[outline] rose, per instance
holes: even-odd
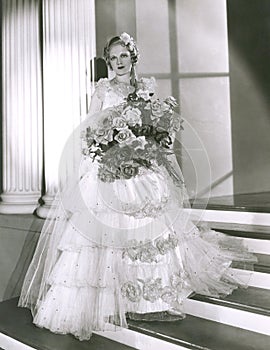
[[[151,92],[147,91],[149,90],[144,90],[140,89],[136,92],[138,94],[136,95],[146,101],[150,100]]]
[[[103,144],[107,144],[113,140],[113,130],[109,129],[105,129],[101,127],[95,131],[95,133],[94,138],[97,143],[99,144],[99,143]]]
[[[136,261],[138,259],[138,255],[140,247],[139,245],[138,247],[138,241],[135,239],[133,239],[128,241],[129,245],[128,248],[125,249],[122,254],[122,258],[126,258],[124,257],[127,256],[133,261]]]
[[[107,129],[107,128],[111,128],[113,120],[113,119],[112,115],[107,116],[109,117],[104,118],[103,122],[102,120],[103,126],[103,127]]]
[[[134,127],[132,126],[138,125],[142,125],[141,115],[141,111],[137,108],[133,108],[127,107],[123,112],[122,117],[125,118],[129,126]]]
[[[128,45],[132,40],[131,36],[125,32],[124,32],[120,35],[120,39],[125,43],[123,44]]]
[[[121,292],[123,296],[128,298],[129,300],[133,302],[137,302],[141,299],[141,295],[142,293],[140,285],[138,283],[134,283],[130,281],[128,281],[123,284],[121,288]]]
[[[132,141],[136,139],[136,137],[132,132],[130,129],[126,128],[125,129],[121,129],[118,133],[114,138],[120,145],[120,146],[123,145],[131,143]]]
[[[178,104],[176,100],[173,96],[170,96],[168,97],[163,101],[171,107],[172,108],[176,108],[174,107],[178,106]]]
[[[158,279],[149,279],[145,281],[139,279],[137,280],[143,283],[144,283],[143,288],[143,297],[144,299],[149,301],[152,302],[156,301],[160,296],[162,291],[162,287],[161,278],[156,278]]]
[[[190,286],[188,280],[188,279],[185,272],[184,271],[180,271],[179,274],[174,273],[170,278],[170,281],[173,288],[178,291],[182,291],[184,289],[188,289]]]
[[[172,304],[176,302],[177,298],[177,294],[175,290],[168,286],[167,286],[165,287],[164,287],[162,292],[161,299],[168,304]]]
[[[140,253],[140,255],[139,259],[143,262],[151,262],[156,261],[156,258],[158,254],[158,251],[156,247],[150,242],[142,246]]]
[[[139,170],[139,164],[137,164],[132,161],[129,161],[122,163],[120,166],[121,175],[126,179],[129,179],[137,175]]]
[[[159,100],[156,100],[151,103],[152,114],[151,117],[152,120],[159,119],[169,110],[168,105],[165,104],[160,102]]]
[[[147,143],[148,145],[148,143],[145,138],[145,136],[141,136],[137,137],[132,143],[133,148],[134,146],[134,150],[140,149],[144,150],[146,145]]]
[[[126,125],[126,120],[124,118],[120,117],[117,117],[113,119],[112,123],[112,127],[116,129],[116,130],[120,130],[126,128],[127,124]]]
[[[165,254],[170,250],[176,248],[178,244],[178,238],[175,236],[170,234],[168,238],[169,239],[162,238],[160,239],[156,242],[156,246],[160,253],[160,254],[164,255]]]

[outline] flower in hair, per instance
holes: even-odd
[[[137,60],[138,58],[138,50],[136,44],[134,40],[128,33],[124,32],[120,35],[120,38],[121,40],[130,52],[137,56]]]
[[[134,42],[134,40],[130,35],[125,32],[124,32],[120,35],[120,39],[125,43],[123,44],[128,45]]]

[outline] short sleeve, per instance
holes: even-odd
[[[96,83],[95,88],[95,93],[98,98],[102,101],[104,100],[106,92],[109,90],[110,86],[109,79],[107,78],[102,78]]]

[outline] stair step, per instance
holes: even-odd
[[[227,235],[235,237],[250,238],[264,240],[269,240],[270,238],[270,237],[269,233],[263,232],[246,231],[242,231],[225,229],[220,229],[219,231],[224,233]],[[270,227],[269,230],[270,232]]]
[[[236,290],[229,296],[223,299],[221,298],[210,297],[201,295],[194,295],[185,301],[184,305],[186,313],[195,316],[222,323],[254,332],[270,335],[270,291],[265,289],[249,287],[248,289],[240,289]]]
[[[265,350],[269,348],[270,337],[252,332],[229,326],[197,317],[188,315],[183,321],[169,322],[147,322],[128,320],[129,328],[135,331],[152,336],[183,347],[188,349],[209,350]],[[169,343],[167,348],[170,349]]]
[[[205,198],[197,198],[192,204],[192,200],[190,201],[194,208],[204,208],[216,210],[246,211],[247,212],[255,212],[270,213],[270,192],[263,192],[261,193],[250,193],[230,195],[224,196]]]
[[[87,350],[95,349],[110,350],[122,350],[133,349],[135,348],[114,341],[110,339],[94,334],[89,341],[80,341],[70,335],[60,335],[52,333],[45,329],[41,329],[32,324],[32,318],[30,310],[17,307],[18,298],[14,298],[0,303],[0,333],[13,339],[17,340],[18,342],[26,345],[38,350]],[[12,348],[16,350],[20,348],[15,345]],[[4,345],[0,343],[0,347]]]
[[[254,313],[263,315],[270,316],[270,291],[258,288],[250,287],[246,289],[240,288],[236,290],[230,295],[223,299],[219,298],[211,297],[206,296],[197,294],[192,297],[192,299],[199,301],[207,302],[213,304],[225,306]]]
[[[190,214],[192,220],[196,221],[205,222],[214,229],[219,230],[223,229],[226,230],[231,230],[251,232],[262,232],[267,233],[270,240],[270,214],[261,212],[248,212],[238,211],[203,209],[186,208],[184,209],[186,213]]]

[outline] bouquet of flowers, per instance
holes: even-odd
[[[105,117],[97,128],[93,129],[89,127],[84,131],[82,136],[83,142],[82,150],[84,155],[91,157],[93,161],[99,161],[98,176],[102,182],[112,182],[118,179],[129,179],[138,175],[142,167],[152,169],[163,164],[178,184],[183,182],[177,175],[168,159],[168,155],[173,154],[171,147],[173,134],[182,128],[182,119],[173,111],[177,105],[176,101],[172,96],[168,97],[162,101],[158,99],[154,100],[151,99],[151,92],[137,88],[133,93],[129,94],[125,102],[117,107],[113,107]]]

